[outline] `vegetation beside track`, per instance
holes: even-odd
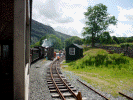
[[[122,54],[115,54],[117,53],[112,54],[108,54],[108,53],[106,50],[94,48],[86,48],[85,52],[84,53],[84,57],[78,60],[66,63],[65,61],[63,62],[69,66],[62,69],[64,70],[71,71],[75,73],[75,74],[79,76],[83,79],[87,81],[89,83],[96,88],[98,88],[101,90],[111,94],[114,96],[118,96],[118,91],[122,91],[127,90],[131,92],[132,90],[133,92],[133,58],[131,58],[127,57]]]

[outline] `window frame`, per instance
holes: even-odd
[[[75,55],[75,48],[71,47],[73,48],[69,48],[69,55]]]

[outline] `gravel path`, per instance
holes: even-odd
[[[52,100],[48,87],[47,88],[46,73],[47,69],[52,61],[45,61],[45,63],[43,59],[40,60],[35,63],[31,65],[30,72],[30,95],[29,99],[32,100]]]
[[[43,59],[42,59],[31,65],[30,72],[30,95],[29,99],[32,100],[52,100],[51,95],[48,88],[46,79],[47,69],[52,61],[45,61],[45,63]],[[81,92],[82,96],[82,97],[86,97],[87,99],[88,100],[105,100],[102,97],[96,94],[95,93],[84,86],[79,82],[76,80],[78,79],[82,81],[86,84],[94,89],[94,87],[93,87],[89,84],[81,79],[73,73],[69,71],[62,71],[64,76],[66,77],[69,82],[70,80],[70,82],[77,90]],[[98,89],[95,89],[99,92],[108,98],[110,98],[110,100],[126,100],[126,98],[122,97],[115,98],[109,94],[102,92]]]

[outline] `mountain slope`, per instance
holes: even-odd
[[[62,42],[66,39],[72,37],[69,35],[67,35],[60,32],[54,30],[51,26],[45,25],[36,21],[32,19],[31,28],[32,26],[31,33],[31,45],[37,42],[41,39],[41,37],[51,34],[55,35],[62,40]]]

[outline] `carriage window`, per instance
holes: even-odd
[[[9,57],[9,45],[3,45],[3,55],[2,53],[3,57],[1,58],[5,59]]]
[[[69,54],[71,55],[75,55],[75,48],[69,48]]]

